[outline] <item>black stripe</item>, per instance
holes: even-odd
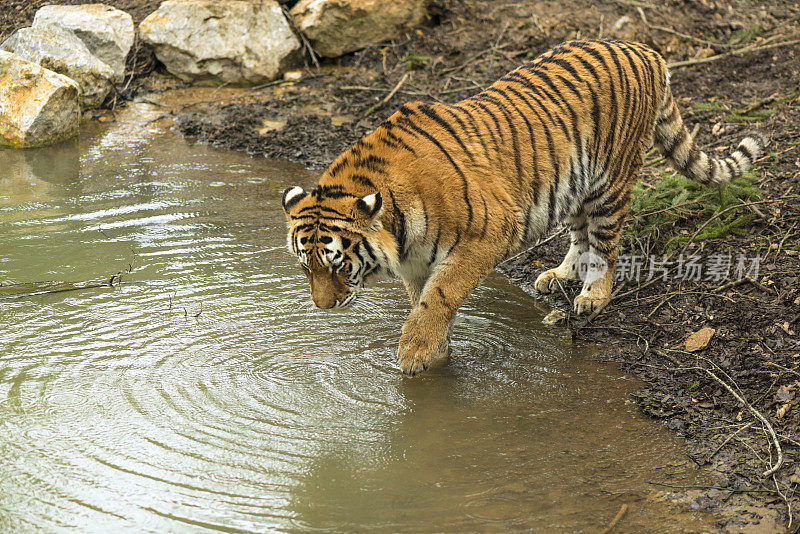
[[[481,145],[485,157],[488,159],[489,155],[488,147],[484,138],[479,129],[476,121],[471,112],[470,108],[463,106],[448,106],[444,109],[459,121],[461,121],[456,112],[457,111],[465,113],[469,128],[465,127],[465,129],[471,128],[474,134],[473,138],[477,140]]]
[[[556,188],[555,184],[551,183],[549,190],[548,203],[548,230],[554,226],[555,220],[555,213],[557,200],[556,195]]]
[[[385,135],[399,146],[408,151],[413,155],[416,155],[416,153],[413,148],[412,148],[402,139],[394,134],[387,125]]]
[[[448,160],[462,180],[463,184],[463,192],[464,200],[466,204],[468,212],[467,217],[467,225],[471,224],[473,215],[472,206],[469,200],[468,182],[466,176],[459,166],[446,149],[441,144],[439,141],[426,131],[420,128],[412,122],[408,120],[407,125],[408,127],[424,136],[439,149]]]
[[[433,120],[443,128],[459,145],[466,154],[473,160],[473,157],[462,140],[457,134],[457,133],[450,124],[446,121],[430,106],[425,104],[419,106],[419,111],[421,112]]]
[[[389,163],[385,158],[370,154],[368,156],[356,159],[352,163],[353,168],[366,168],[371,171],[376,172],[383,172]]]
[[[429,266],[433,264],[438,253],[438,246],[441,234],[441,225],[437,229],[437,233],[436,238],[434,242],[430,258],[427,264]]]
[[[515,167],[519,183],[523,183],[523,174],[521,160],[521,156],[519,148],[519,142],[517,129],[506,106],[499,100],[492,98],[491,101],[497,105],[504,117],[508,125],[509,130],[511,133]],[[513,102],[509,100],[506,94],[501,91],[494,90],[511,103],[513,110]],[[520,112],[516,110],[518,114]]]
[[[537,117],[544,131],[544,136],[547,142],[549,153],[551,160],[551,164],[553,168],[555,182],[558,183],[560,176],[560,167],[555,150],[550,129],[539,113],[530,103],[527,99],[523,98],[522,100]],[[533,101],[543,108],[543,105],[534,98]],[[535,195],[538,195],[538,186],[535,190]],[[537,198],[534,203],[538,204]],[[508,89],[514,92],[512,88]],[[517,91],[515,94],[520,94]]]
[[[395,235],[397,242],[397,254],[401,261],[406,257],[405,245],[406,243],[406,236],[405,217],[403,213],[400,209],[394,196],[393,192],[389,190],[390,197],[393,205],[393,234]]]
[[[480,238],[485,237],[487,232],[489,219],[488,208],[487,204],[483,195],[480,193],[480,198],[482,202],[483,206],[484,216],[484,220],[482,228],[480,234]]]
[[[362,185],[369,188],[375,188],[375,186],[371,180],[367,176],[358,173],[354,173],[348,176],[352,181]]]
[[[754,157],[751,151],[744,145],[740,143],[738,147],[737,146],[737,151],[741,152],[747,159],[750,164],[752,164],[754,160]]]

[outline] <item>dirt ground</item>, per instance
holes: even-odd
[[[672,88],[689,128],[698,124],[697,142],[711,153],[728,150],[755,125],[767,131],[772,141],[756,170],[760,198],[727,208],[725,215],[747,215],[747,227],[723,237],[695,239],[711,220],[677,215],[661,225],[654,239],[625,234],[621,255],[662,256],[664,237],[685,236],[684,255],[760,258],[757,279],[717,277],[688,280],[673,265],[665,278],[627,280],[603,312],[589,322],[567,315],[565,322],[577,339],[605,343],[608,348],[603,354],[646,382],[634,398],[643,411],[686,439],[693,464],[720,474],[720,481],[708,488],[663,488],[698,509],[725,509],[718,527],[732,532],[773,530],[775,523],[795,533],[800,521],[800,238],[800,6],[791,0],[774,2],[685,0],[630,0],[565,2],[524,0],[440,0],[431,6],[429,24],[398,39],[315,66],[309,57],[300,80],[274,82],[245,92],[166,109],[181,133],[191,139],[260,156],[286,158],[322,169],[342,150],[375,127],[405,101],[417,99],[454,102],[475,93],[506,72],[560,41],[578,37],[612,37],[638,40],[655,48],[671,62],[693,62],[673,67]],[[501,265],[500,270],[528,289],[539,272],[560,262],[569,242],[563,232]],[[147,50],[139,49],[129,60],[133,81],[119,98],[147,98],[147,93],[181,85],[158,66]],[[15,14],[0,22],[0,37],[31,19],[38,5],[46,3],[86,3],[6,0]],[[131,13],[137,21],[155,8],[159,1],[109,1]],[[687,336],[705,327],[715,329],[706,349],[686,351]],[[669,171],[654,153],[642,173],[644,182],[651,184]],[[568,302],[580,288],[568,285],[563,294],[546,298],[554,308],[568,310]],[[762,475],[778,459],[777,440],[784,460],[775,474]],[[393,98],[381,102],[402,81]]]

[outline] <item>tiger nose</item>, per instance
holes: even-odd
[[[334,307],[336,303],[336,301],[332,299],[327,299],[323,300],[319,299],[313,299],[316,306],[321,309],[330,309]]]
[[[323,309],[329,309],[334,307],[336,303],[336,299],[328,296],[316,295],[312,293],[312,300],[317,307]]]

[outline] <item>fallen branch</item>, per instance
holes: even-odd
[[[287,21],[288,21],[294,32],[300,39],[304,47],[308,53],[313,63],[318,70],[320,66],[318,61],[316,52],[304,34],[297,25],[294,18],[286,5],[281,4],[281,9]]]
[[[742,431],[745,430],[754,424],[754,422],[751,422],[743,426],[737,430],[721,443],[708,457],[706,461],[709,461],[728,443]]]
[[[410,72],[406,72],[394,87],[387,95],[387,96],[378,103],[373,106],[368,110],[366,114],[367,116],[371,115],[390,101],[393,96],[399,91],[402,86],[406,81],[410,75]]]
[[[779,97],[778,93],[773,94],[747,106],[737,113],[741,115],[746,115],[771,103],[775,101]]]
[[[80,290],[104,287],[112,287],[130,284],[144,283],[160,281],[166,281],[170,280],[166,278],[126,281],[122,280],[121,272],[106,279],[73,282],[57,281],[52,281],[25,283],[0,286],[0,300],[10,299]]]
[[[501,264],[508,263],[532,250],[547,243],[551,241],[560,235],[566,230],[566,226],[564,226],[553,234],[547,238],[543,240],[538,241],[535,244],[513,256],[502,261]]]
[[[718,48],[731,48],[732,45],[724,43],[717,43],[709,41],[686,34],[678,31],[673,28],[655,25],[651,25],[650,27],[656,30],[663,32],[672,34],[692,41],[701,44],[711,47]]]
[[[608,299],[604,302],[577,327],[580,328],[584,327],[593,321],[605,308],[611,301],[615,299],[617,295],[626,285],[626,281],[621,282]]]
[[[625,515],[628,509],[628,504],[622,504],[621,508],[612,521],[610,522],[608,526],[603,529],[599,534],[609,534],[616,525]]]
[[[668,68],[673,69],[688,66],[716,61],[723,58],[735,55],[739,55],[752,52],[757,52],[775,48],[795,45],[800,44],[800,40],[794,40],[777,43],[772,43],[767,45],[743,47],[743,48],[703,58],[668,63]]]

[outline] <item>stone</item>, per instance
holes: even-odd
[[[78,85],[74,80],[21,58],[9,52],[0,51],[0,144],[17,147],[32,147],[48,145],[74,136],[79,130],[81,114]]]
[[[223,83],[241,85],[258,84],[277,78],[297,61],[301,44],[292,31],[278,3],[274,0],[167,0],[140,24],[139,33],[142,40],[154,47],[156,56],[170,72],[185,81],[212,85]]]
[[[55,26],[43,26],[35,28],[21,28],[0,45],[0,49],[13,53],[22,58],[45,68],[64,75],[76,81],[79,87],[81,104],[84,109],[99,107],[112,87],[114,72],[111,67],[94,56],[82,41],[72,33]]]
[[[310,40],[315,50],[323,56],[334,57],[397,37],[403,32],[424,22],[430,0],[301,0],[292,8],[291,13],[299,30]]]
[[[114,72],[114,81],[121,82],[124,76],[126,59],[134,41],[135,31],[132,17],[125,12],[104,4],[86,4],[84,5],[53,5],[45,6],[38,10],[34,18],[33,27],[56,26],[71,32],[81,39],[92,54],[112,68]]]
[[[704,327],[693,333],[686,339],[685,346],[685,350],[688,352],[696,352],[705,349],[716,332],[715,329],[708,327]]]

